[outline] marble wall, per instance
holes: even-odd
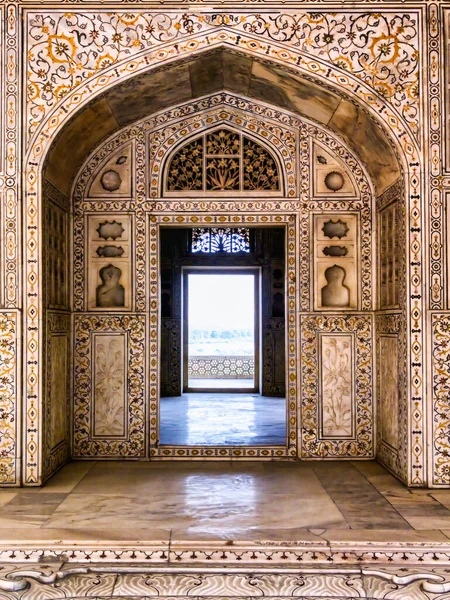
[[[43,478],[48,479],[71,457],[70,412],[72,366],[72,345],[70,303],[69,250],[70,246],[69,225],[69,199],[47,180],[44,187],[45,197],[45,231],[44,256],[45,272],[44,301],[46,326],[44,342],[46,350],[44,359],[45,365],[45,397],[43,417]]]
[[[378,288],[377,309],[375,320],[376,330],[377,365],[377,457],[383,464],[400,477],[406,477],[409,439],[406,426],[408,410],[407,391],[408,368],[406,358],[406,337],[407,323],[405,282],[406,278],[406,260],[405,203],[402,187],[396,184],[377,199],[377,218],[378,222],[377,235]]]
[[[263,259],[263,275],[267,280],[263,295],[276,284],[287,290],[287,332],[276,315],[263,314],[263,392],[271,395],[288,392],[289,442],[287,449],[278,451],[279,456],[366,458],[374,456],[373,297],[373,192],[367,173],[342,140],[308,121],[285,114],[283,127],[270,107],[222,93],[182,108],[186,115],[180,123],[178,110],[165,111],[122,130],[94,151],[78,175],[74,189],[74,243],[77,249],[74,265],[75,359],[73,436],[75,457],[111,456],[136,457],[150,452],[152,457],[206,457],[220,449],[158,448],[158,397],[162,375],[165,389],[179,390],[181,378],[166,374],[182,360],[179,340],[171,347],[178,322],[160,312],[162,294],[167,292],[165,269],[171,267],[160,257],[159,227],[203,226],[215,223],[269,228],[274,225],[286,226],[286,270],[280,281],[271,280],[278,264],[271,251],[271,262]],[[173,166],[174,155],[195,166],[199,160],[188,153],[201,151],[201,132],[218,131],[239,140],[244,122],[257,139],[264,140],[279,169],[279,186],[259,189],[258,194],[236,200],[227,192],[212,192],[200,202],[191,192],[177,189],[183,185],[203,186],[200,181],[183,178],[176,184],[174,178],[183,165]],[[275,456],[273,448],[221,449],[222,456]],[[132,395],[127,387],[133,370],[151,386]],[[138,195],[145,181],[140,165],[150,167],[152,200]],[[184,260],[182,255],[173,259],[173,268],[179,270]],[[303,202],[290,199],[291,192],[298,194],[301,189]],[[301,303],[300,325],[296,317],[296,302]],[[180,298],[172,298],[180,319]],[[170,174],[170,189],[165,185],[166,167]],[[145,424],[151,423],[149,445]],[[201,160],[198,164],[197,180],[201,175]],[[286,363],[279,360],[286,349]],[[149,139],[147,147],[138,140]],[[267,298],[263,307],[273,306]],[[264,110],[264,122],[257,117]],[[185,141],[189,133],[194,141]]]
[[[357,174],[363,168],[357,159],[335,151],[333,139],[353,147],[369,170],[379,198],[400,179],[404,188],[400,214],[378,208],[380,229],[387,233],[377,246],[383,249],[378,265],[383,291],[377,302],[376,337],[398,336],[399,426],[397,452],[390,443],[379,443],[379,458],[410,485],[448,485],[444,478],[431,476],[445,460],[445,446],[441,447],[445,418],[431,381],[440,361],[433,352],[437,342],[425,343],[433,330],[431,315],[447,315],[449,304],[447,196],[450,190],[447,109],[449,79],[442,51],[448,47],[449,9],[445,4],[420,2],[386,3],[382,12],[364,3],[342,11],[331,1],[321,3],[321,22],[311,13],[284,5],[263,14],[190,13],[176,7],[161,21],[160,6],[154,11],[152,3],[121,18],[115,0],[96,13],[85,12],[83,0],[75,1],[69,16],[63,7],[20,1],[0,5],[4,84],[1,145],[1,274],[0,307],[6,311],[22,311],[24,400],[10,402],[16,424],[23,415],[23,440],[18,429],[11,433],[11,445],[24,448],[23,480],[28,486],[42,483],[44,470],[43,442],[47,401],[46,326],[46,293],[53,293],[52,310],[64,312],[64,288],[55,284],[53,292],[45,280],[47,253],[54,272],[61,268],[57,251],[46,253],[46,183],[41,177],[45,170],[63,207],[76,172],[90,152],[96,154],[96,168],[89,170],[87,188],[78,199],[94,198],[81,212],[133,215],[136,240],[146,238],[145,200],[154,200],[148,212],[170,206],[161,196],[161,161],[181,137],[219,121],[220,110],[206,114],[217,101],[213,92],[226,88],[236,90],[236,106],[261,100],[272,107],[233,115],[247,131],[253,126],[276,150],[286,176],[286,197],[295,204],[266,204],[261,214],[275,215],[277,210],[299,215],[299,281],[313,281],[311,213],[337,213],[359,213],[360,253],[358,312],[374,310],[373,276],[376,271],[368,248],[372,243],[371,216],[353,194],[365,194]],[[134,297],[124,298],[124,309],[146,313],[146,257],[145,244],[135,244],[130,274],[124,273],[125,289],[134,273],[141,285],[130,284]],[[250,206],[237,203],[226,210],[201,198],[199,203],[171,201],[170,210],[236,214]],[[104,154],[93,152],[106,138],[147,116],[150,109],[157,117],[131,136],[119,135]],[[312,309],[320,296],[307,285],[298,285],[298,304],[304,313]],[[207,58],[217,78],[206,81],[191,48],[212,50]],[[75,267],[74,302],[77,311],[85,309],[87,300],[78,293],[86,271]],[[79,31],[97,31],[100,26],[105,30],[101,40],[85,42]],[[395,239],[404,239],[404,265],[396,265]],[[399,214],[405,237],[392,237],[392,226]],[[323,157],[311,181],[309,155]],[[383,55],[383,40],[391,40],[397,52]],[[81,233],[74,246],[74,264],[85,241]],[[145,162],[133,165],[125,160],[134,153]],[[129,96],[133,91],[141,99],[130,110]],[[144,152],[149,131],[153,135],[149,157]],[[327,198],[323,180],[329,175],[328,183],[335,188]],[[303,124],[295,124],[294,113],[307,115]],[[222,94],[222,107],[231,101],[232,94]],[[101,286],[101,279],[90,283],[91,302],[93,288]],[[130,155],[118,149],[135,143]],[[29,93],[25,103],[20,100],[26,84]],[[296,138],[297,127],[311,134]],[[320,154],[307,139],[312,139],[322,147]],[[181,112],[167,108],[185,102]],[[267,58],[268,44],[274,53],[271,64]],[[347,167],[342,180],[333,173]],[[345,36],[335,37],[336,22]],[[119,46],[113,41],[118,34],[125,42]],[[330,163],[333,174],[319,170]],[[333,137],[323,131],[324,124],[334,132]],[[291,153],[298,139],[300,154]],[[436,449],[426,458],[427,445]],[[169,65],[169,56],[177,56],[177,62]],[[392,352],[392,342],[382,342]],[[173,80],[183,82],[175,90]]]

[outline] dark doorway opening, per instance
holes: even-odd
[[[285,316],[286,283],[285,278],[285,229],[281,227],[247,228],[212,227],[208,228],[168,228],[161,228],[161,292],[160,445],[201,446],[286,445]]]

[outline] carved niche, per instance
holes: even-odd
[[[89,215],[87,228],[88,238],[88,259],[86,264],[88,285],[88,295],[87,300],[88,310],[98,310],[119,311],[132,309],[132,286],[131,231],[132,221],[130,216],[122,214],[104,214],[100,215]]]
[[[347,213],[325,214],[313,214],[314,248],[314,310],[342,310],[357,309],[359,304],[359,288],[358,273],[359,263],[358,240],[358,215],[354,213]]]
[[[355,183],[345,164],[331,152],[315,141],[313,144],[313,197],[356,197],[357,195]]]
[[[94,198],[115,197],[131,197],[132,193],[133,165],[133,144],[131,143],[125,146],[122,146],[111,155],[110,154],[106,161],[96,172],[92,180],[88,190],[88,197]]]

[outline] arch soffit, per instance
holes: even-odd
[[[366,165],[370,165],[372,175],[379,194],[398,179],[400,171],[396,154],[405,160],[417,159],[415,143],[402,120],[383,99],[379,98],[360,80],[335,68],[306,68],[303,60],[293,68],[280,61],[268,60],[254,52],[232,52],[222,41],[220,47],[208,53],[210,64],[207,71],[214,72],[212,65],[216,61],[229,72],[234,70],[230,66],[239,62],[234,83],[222,80],[222,87],[245,87],[245,91],[264,97],[263,89],[270,91],[272,103],[302,114],[311,110],[310,117],[327,126],[354,144]],[[55,140],[48,159],[49,173],[60,172],[60,176],[55,185],[67,193],[67,180],[72,181],[73,173],[63,173],[59,165],[53,165],[56,156],[69,147],[73,156],[74,147],[78,149],[78,154],[70,164],[78,168],[84,156],[123,123],[123,117],[117,107],[129,105],[129,90],[137,85],[139,97],[149,99],[141,92],[153,89],[153,98],[164,96],[160,92],[167,91],[169,105],[185,87],[177,76],[182,71],[194,74],[202,92],[209,91],[204,86],[221,87],[217,79],[206,81],[200,65],[204,63],[205,51],[201,49],[184,60],[170,59],[163,65],[146,65],[146,70],[140,74],[136,64],[133,73],[127,73],[126,65],[116,72],[122,73],[123,80],[120,84],[113,76],[100,75],[90,81],[90,91],[98,95],[87,102],[85,83],[68,95],[41,126],[29,154],[31,162],[40,165],[40,158],[45,154],[51,139]],[[73,145],[80,130],[95,132],[91,139],[85,139],[83,144]],[[248,78],[241,77],[246,62]],[[69,117],[78,110],[77,115],[69,123]],[[197,93],[189,86],[191,97]],[[380,124],[380,116],[385,120],[384,126]],[[397,145],[397,153],[392,149]],[[55,141],[56,130],[59,136]]]
[[[208,131],[223,126],[245,133],[251,132],[251,137],[261,142],[278,158],[286,183],[286,197],[294,200],[308,200],[311,196],[310,170],[311,166],[311,145],[313,141],[326,146],[344,165],[357,188],[359,197],[363,205],[371,207],[375,195],[370,175],[352,149],[336,133],[308,120],[253,100],[229,94],[221,93],[160,112],[113,134],[90,154],[78,171],[71,191],[76,203],[86,198],[90,186],[112,154],[136,139],[136,147],[141,148],[137,157],[140,169],[136,169],[137,184],[136,195],[141,202],[148,197],[155,203],[154,208],[161,209],[158,199],[162,195],[162,181],[165,165],[170,158],[181,146]],[[148,181],[139,173],[144,165],[148,172]],[[147,145],[149,164],[145,164],[144,144]],[[170,202],[170,198],[164,198],[164,205]],[[174,208],[177,201],[173,199]]]

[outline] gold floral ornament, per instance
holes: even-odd
[[[73,61],[76,51],[75,42],[73,38],[63,34],[56,35],[50,35],[48,39],[48,54],[53,62],[64,63]]]
[[[285,51],[293,49],[324,60],[357,77],[383,95],[405,119],[416,135],[420,128],[418,102],[406,97],[406,90],[418,81],[419,63],[419,34],[417,20],[409,13],[378,13],[372,12],[332,13],[306,12],[238,15],[222,14],[151,13],[143,11],[118,13],[102,12],[45,13],[37,11],[27,15],[28,50],[28,85],[38,87],[39,93],[29,94],[28,103],[30,136],[59,98],[50,88],[63,85],[72,90],[86,80],[111,65],[130,60],[144,50],[150,50],[163,43],[174,42],[180,37],[191,36],[191,43],[200,44],[198,36],[213,27],[223,27],[251,37],[245,41],[259,45],[258,37],[283,44]]]
[[[174,155],[169,165],[167,180],[167,191],[208,191],[221,192],[256,191],[277,192],[281,191],[277,162],[268,150],[255,141],[248,138],[237,132],[222,128],[189,142]]]

